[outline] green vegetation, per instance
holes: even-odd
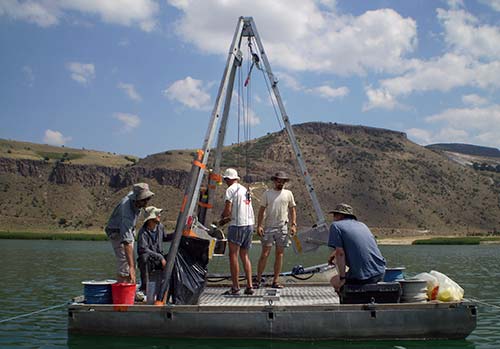
[[[131,163],[135,165],[137,163],[138,159],[134,157],[128,156],[124,156],[124,158],[128,161],[133,162]]]
[[[49,152],[37,151],[39,152],[35,152],[43,158],[43,159],[47,161],[52,160],[58,160],[62,162],[67,161],[79,159],[84,157],[84,154],[73,153],[63,152],[65,153],[53,152]]]
[[[462,237],[440,238],[436,238],[422,239],[413,241],[412,245],[477,245],[484,241],[489,241],[487,242],[496,241],[500,242],[500,238],[496,237],[472,237]]]
[[[34,240],[66,240],[89,241],[103,241],[107,240],[107,236],[103,233],[99,234],[77,233],[45,233],[23,232],[0,232],[0,239],[11,239]]]

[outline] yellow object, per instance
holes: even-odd
[[[292,236],[292,238],[295,244],[297,252],[300,253],[302,253],[302,246],[300,241],[296,234]]]

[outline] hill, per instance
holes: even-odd
[[[138,157],[127,155],[118,155],[114,153],[83,149],[68,148],[64,146],[60,147],[43,144],[38,144],[34,143],[0,139],[0,157],[10,159],[38,160],[42,160],[49,163],[63,162],[78,165],[92,165],[116,167],[128,166],[134,164],[138,161]]]
[[[455,143],[439,143],[435,144],[427,145],[426,148],[437,150],[452,152],[457,153],[482,157],[500,158],[500,150],[496,148],[480,146],[467,144]]]
[[[478,171],[451,160],[441,152],[426,148],[409,141],[404,133],[375,128],[327,123],[305,123],[294,127],[302,153],[312,177],[319,200],[325,213],[338,202],[347,202],[353,205],[359,218],[375,229],[379,236],[422,234],[427,231],[431,234],[462,234],[500,230],[500,175],[494,172]],[[64,162],[8,157],[0,154],[0,230],[46,231],[51,230],[101,230],[114,206],[136,181],[145,181],[150,183],[156,195],[151,203],[166,209],[164,216],[169,230],[174,226],[192,159],[192,150],[167,150],[139,160],[134,165],[105,166],[101,163],[76,164],[73,160]],[[235,166],[245,178],[253,192],[256,211],[262,192],[270,185],[269,176],[277,170],[290,172],[292,179],[290,186],[297,198],[299,226],[309,226],[314,223],[313,210],[298,170],[286,134],[281,131],[238,145],[226,147],[223,156],[223,167]],[[222,187],[217,193],[213,218],[221,213],[223,191]],[[96,159],[106,153],[96,153]],[[65,152],[73,153],[68,147]]]

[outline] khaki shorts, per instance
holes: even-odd
[[[288,236],[288,230],[286,225],[280,227],[267,228],[264,230],[264,234],[261,240],[262,246],[271,246],[275,243],[279,247],[289,247],[290,243]]]
[[[128,262],[126,257],[124,245],[121,241],[120,233],[116,234],[112,234],[108,235],[113,248],[117,263],[117,274],[122,277],[130,277],[130,270]],[[132,241],[132,249],[134,248],[134,244]]]

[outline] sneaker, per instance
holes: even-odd
[[[223,295],[236,296],[238,296],[240,292],[240,289],[236,289],[232,288],[229,290],[227,290],[227,291],[223,293]]]
[[[250,287],[246,287],[244,291],[244,294],[247,295],[252,295],[256,292],[253,290],[254,289]]]
[[[138,302],[146,302],[146,296],[143,291],[140,291],[140,290],[136,292],[135,297],[135,301]]]

